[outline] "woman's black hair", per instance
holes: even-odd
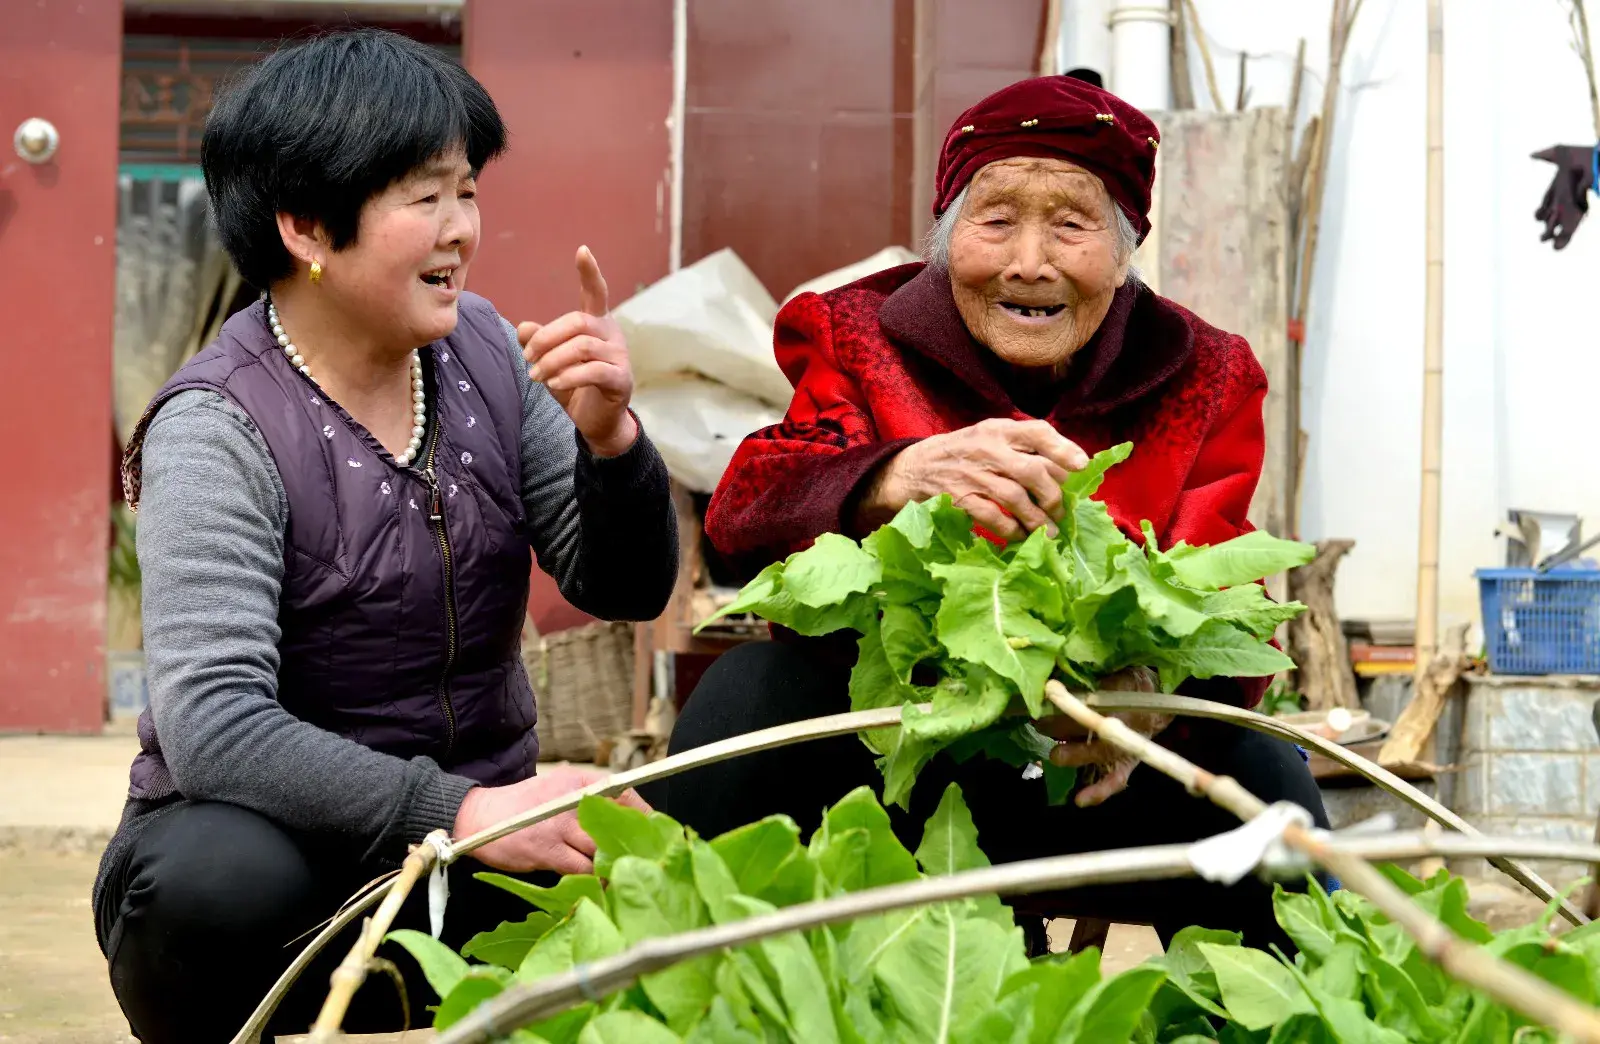
[[[201,146],[202,166],[215,225],[222,243],[245,280],[261,290],[293,273],[293,260],[283,244],[275,220],[279,211],[323,224],[336,251],[355,242],[362,206],[373,196],[432,159],[460,148],[475,172],[504,150],[507,130],[485,88],[454,61],[430,47],[391,32],[363,29],[326,34],[282,48],[252,67],[220,95],[207,120]]]

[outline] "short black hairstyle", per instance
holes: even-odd
[[[221,93],[207,119],[201,144],[201,161],[215,229],[244,280],[261,290],[293,273],[293,262],[275,225],[278,211],[321,222],[337,251],[355,242],[362,207],[369,199],[430,160],[459,148],[476,172],[505,149],[507,130],[486,89],[457,63],[435,49],[395,33],[367,28],[328,33],[282,47],[243,73]]]

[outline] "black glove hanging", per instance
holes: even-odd
[[[1545,225],[1539,241],[1553,241],[1554,249],[1561,250],[1567,245],[1588,208],[1588,193],[1594,184],[1595,147],[1558,145],[1535,153],[1532,157],[1553,163],[1557,170],[1534,217]]]

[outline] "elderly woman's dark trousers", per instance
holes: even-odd
[[[157,814],[107,880],[96,915],[97,934],[108,959],[112,988],[135,1034],[146,1044],[220,1044],[230,1040],[309,937],[355,891],[381,871],[352,857],[334,841],[299,835],[252,811],[223,803],[182,802]],[[505,920],[521,920],[532,910],[525,902],[469,876],[487,868],[468,859],[450,870],[452,891],[443,939],[453,947]],[[327,993],[331,972],[356,939],[354,925],[339,936],[301,976],[266,1035],[306,1032]],[[403,1027],[399,993],[389,976],[374,972],[360,990],[344,1023],[351,1031],[394,1031]],[[412,1023],[426,1026],[432,1019],[425,1006],[438,1002],[409,955],[390,942],[380,950],[404,975]],[[425,888],[418,886],[403,908],[394,926],[428,931]]]
[[[1096,808],[1050,807],[1042,780],[1022,780],[1019,769],[981,758],[959,765],[942,755],[922,771],[907,814],[891,809],[897,833],[913,849],[948,783],[957,781],[974,816],[981,847],[995,863],[1054,855],[1196,840],[1239,826],[1236,819],[1146,766],[1134,771],[1127,789]],[[818,825],[822,809],[863,783],[882,793],[873,754],[854,736],[801,744],[741,757],[676,776],[643,792],[655,806],[709,837],[776,812],[791,815],[807,834]],[[762,641],[737,647],[713,664],[684,708],[671,739],[672,753],[768,727],[848,709],[848,671],[802,645]],[[1055,916],[1093,916],[1121,922],[1152,924],[1164,940],[1190,923],[1243,932],[1248,944],[1292,946],[1273,920],[1270,887],[1251,877],[1228,888],[1191,879],[1088,888],[1054,895],[1027,905]],[[1265,801],[1289,800],[1308,809],[1319,826],[1328,826],[1318,789],[1302,757],[1292,745],[1236,727],[1190,720],[1182,732],[1168,732],[1161,740],[1210,771],[1230,775]]]

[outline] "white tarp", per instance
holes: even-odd
[[[732,249],[723,249],[658,281],[612,310],[628,339],[637,385],[632,404],[675,479],[694,492],[712,492],[742,439],[751,432],[780,421],[793,391],[774,360],[771,334],[779,305]],[[876,271],[915,259],[909,250],[893,246],[866,259],[806,283],[788,295],[836,288]]]

